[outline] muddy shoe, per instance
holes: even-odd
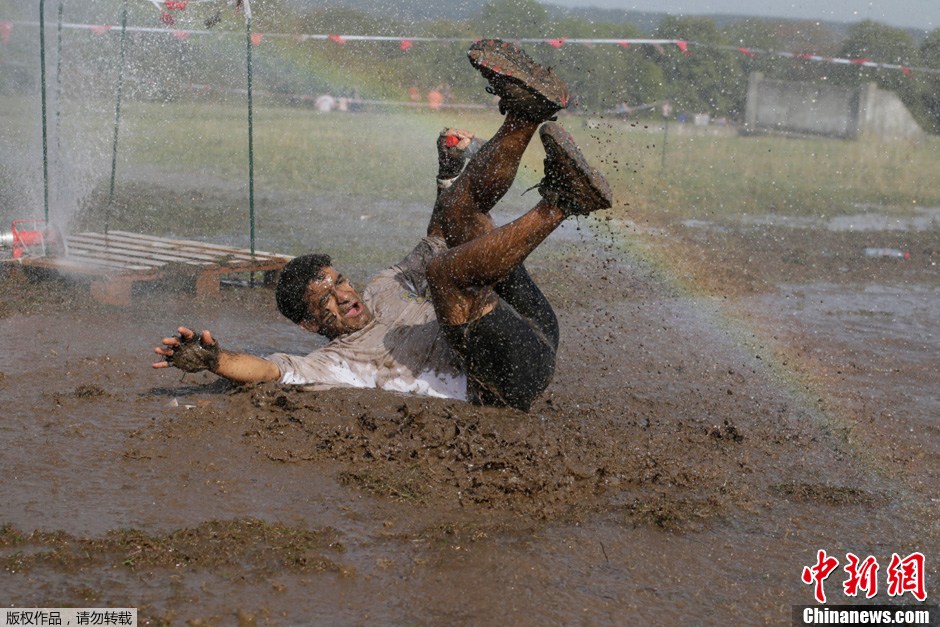
[[[544,177],[539,186],[539,192],[542,197],[560,207],[567,216],[576,215],[586,215],[594,211],[610,208],[612,204],[612,196],[608,183],[602,175],[588,164],[572,138],[559,124],[549,122],[540,127],[539,132],[546,154],[544,162]]]
[[[548,121],[558,111],[567,107],[569,96],[566,84],[549,69],[538,64],[522,50],[511,43],[495,39],[488,39],[473,43],[468,51],[470,63],[490,82],[489,92],[500,97],[499,108],[501,113],[511,112],[536,122]]]
[[[437,148],[439,160],[439,169],[437,178],[443,180],[454,178],[460,174],[466,161],[474,155],[482,146],[485,142],[469,133],[452,129],[444,129],[440,134],[437,140]],[[461,149],[460,145],[464,138],[469,138],[469,143]]]

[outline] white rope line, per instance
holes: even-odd
[[[763,55],[844,65],[856,65],[861,67],[898,70],[907,75],[915,72],[919,73],[940,74],[940,68],[910,66],[902,64],[877,62],[866,58],[856,59],[822,56],[823,55],[768,50],[743,46],[739,47],[725,45],[707,44],[677,39],[633,38],[560,38],[516,38],[511,40],[524,44],[544,44],[559,48],[565,45],[575,44],[586,45],[652,46],[675,45],[688,55],[691,48],[715,49],[737,51],[750,57]],[[254,33],[260,39],[290,39],[300,42],[309,41],[332,41],[338,44],[361,41],[408,43],[424,42],[433,43],[454,43],[475,41],[465,37],[402,36],[374,35],[259,33],[258,33]],[[223,30],[215,31],[203,29],[175,29],[171,27],[154,27],[128,26],[125,31],[138,33],[167,34],[175,37],[195,35],[232,35],[243,36],[241,32]],[[112,25],[100,25],[76,23],[62,23],[63,29],[88,30],[100,34],[121,29]],[[38,27],[38,22],[19,21],[7,23],[23,26]]]

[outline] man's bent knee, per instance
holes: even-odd
[[[432,301],[438,321],[444,325],[455,325],[464,324],[479,318],[492,310],[498,301],[498,297],[490,286],[465,286],[455,277],[454,258],[447,251],[437,256],[429,262],[426,275]]]
[[[432,258],[427,267],[426,274],[429,290],[438,320],[443,324],[457,324],[461,323],[459,313],[462,296],[452,274],[452,269],[444,253]]]
[[[432,296],[454,289],[453,282],[446,264],[443,259],[443,255],[437,255],[429,261],[426,271],[426,277],[428,282],[428,286]]]

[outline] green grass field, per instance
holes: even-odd
[[[584,118],[562,116],[561,123],[576,137],[589,160],[608,176],[615,193],[615,214],[657,222],[696,218],[720,221],[744,214],[772,213],[799,216],[828,216],[859,211],[858,206],[877,205],[884,211],[904,213],[918,206],[940,206],[940,138],[929,137],[917,142],[850,141],[704,134],[672,124],[663,157],[663,129],[604,119],[592,129]],[[257,106],[254,115],[254,165],[256,194],[274,191],[304,195],[337,194],[431,205],[436,159],[433,143],[438,130],[453,124],[488,137],[502,120],[496,112],[382,112],[355,114],[321,114],[305,109]],[[244,107],[230,104],[171,104],[127,103],[123,109],[117,183],[120,190],[128,172],[147,172],[165,186],[198,186],[201,177],[234,187],[247,185],[247,116]],[[91,146],[86,176],[95,182],[98,200],[109,176],[113,104],[105,103],[62,118],[63,132],[73,134],[65,144]],[[5,140],[10,146],[36,144],[38,117],[23,99],[4,98],[0,118]],[[536,139],[524,159],[518,184],[521,190],[539,181],[543,151]],[[14,155],[6,154],[0,173],[5,186],[19,183]],[[33,174],[33,185],[41,154],[35,146],[20,155]]]
[[[857,205],[882,205],[902,212],[912,206],[940,206],[940,187],[935,176],[940,169],[940,138],[930,137],[918,142],[852,141],[677,133],[675,123],[666,139],[666,154],[663,160],[663,135],[660,129],[635,127],[619,121],[601,122],[599,128],[588,128],[585,118],[564,117],[560,121],[577,138],[589,160],[608,176],[622,210],[625,202],[636,213],[679,218],[773,212],[796,215],[829,215],[857,211]],[[425,113],[317,114],[305,109],[259,108],[254,115],[256,186],[306,192],[351,190],[391,199],[420,201],[430,199],[428,180],[435,172],[434,136],[439,129],[454,124],[486,136],[494,132],[501,118],[493,112]],[[197,107],[183,120],[177,120],[156,136],[137,131],[128,142],[128,159],[156,164],[164,168],[210,169],[214,174],[236,180],[246,175],[246,112],[234,107]],[[536,140],[525,158],[521,182],[528,186],[538,181],[543,153]],[[144,130],[156,107],[137,106],[127,116],[136,117],[135,128]]]

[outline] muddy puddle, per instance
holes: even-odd
[[[689,291],[679,269],[643,260],[619,246],[612,232],[574,223],[548,243],[529,265],[559,311],[562,335],[558,373],[530,414],[356,389],[308,393],[273,385],[236,388],[212,377],[149,369],[154,343],[180,323],[210,328],[225,346],[257,352],[305,352],[320,342],[278,317],[266,290],[227,289],[211,304],[167,292],[137,293],[133,307],[117,310],[94,305],[74,286],[2,278],[7,301],[0,313],[0,391],[3,401],[0,467],[0,586],[6,604],[20,606],[139,607],[142,623],[210,625],[380,623],[709,624],[787,622],[792,604],[812,603],[812,589],[799,579],[820,548],[844,560],[845,552],[875,556],[885,569],[892,554],[925,553],[928,591],[937,577],[940,433],[936,387],[940,291],[927,259],[901,266],[865,261],[863,269],[841,272],[859,242],[816,229],[833,252],[801,265],[770,246],[755,262],[748,237],[721,240],[731,260],[751,259],[748,271],[723,275],[732,297]],[[846,603],[835,575],[826,583],[829,596]],[[678,233],[693,248],[701,235]]]

